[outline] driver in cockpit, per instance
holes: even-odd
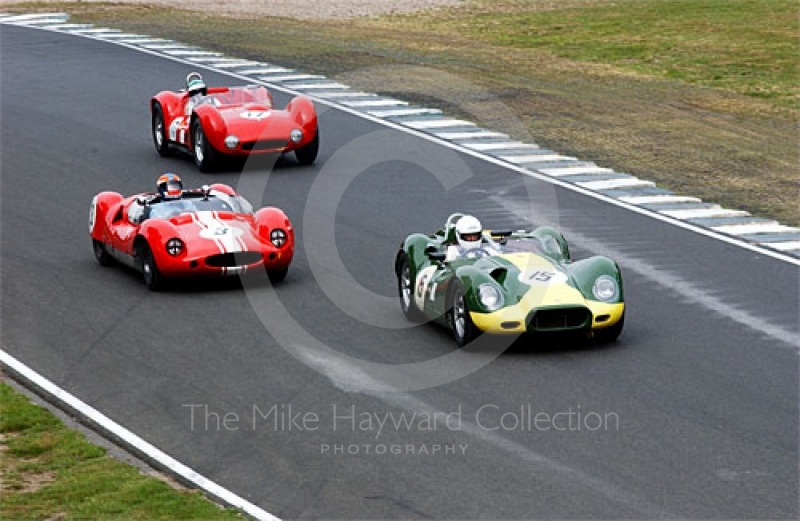
[[[487,244],[484,246],[484,241],[482,224],[476,217],[469,215],[463,215],[456,223],[455,228],[457,244],[452,244],[447,247],[446,255],[446,261],[450,261],[455,259],[464,257],[469,258],[474,256],[498,253]]]
[[[200,73],[196,72],[191,72],[186,79],[186,91],[189,95],[189,98],[185,106],[185,115],[191,115],[193,110],[207,95],[207,88]]]

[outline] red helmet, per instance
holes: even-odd
[[[173,173],[165,173],[159,177],[156,184],[158,193],[163,199],[173,199],[182,197],[183,188],[181,180],[179,176]]]

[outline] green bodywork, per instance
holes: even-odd
[[[408,259],[414,291],[412,299],[426,319],[447,323],[447,314],[452,306],[452,290],[454,281],[460,282],[468,308],[471,312],[488,313],[519,303],[532,287],[520,280],[521,269],[517,264],[540,266],[546,263],[551,266],[550,270],[562,273],[559,284],[566,284],[579,291],[586,301],[597,301],[592,289],[596,279],[602,275],[610,276],[617,282],[618,290],[615,299],[603,301],[609,304],[625,302],[620,269],[613,260],[603,256],[595,256],[578,261],[572,261],[567,243],[561,233],[551,227],[540,227],[530,231],[504,232],[483,232],[486,249],[499,254],[482,255],[477,258],[456,258],[452,260],[430,259],[429,252],[445,252],[449,246],[455,244],[454,222],[461,214],[453,214],[443,228],[430,235],[416,233],[408,236],[402,243],[395,262],[395,271],[399,278],[404,260]],[[496,309],[487,309],[478,296],[478,288],[484,284],[495,286],[502,293],[503,305]],[[583,302],[566,302],[564,308],[587,307]],[[591,318],[586,323],[565,329],[589,329]],[[529,311],[557,308],[562,306],[537,307]],[[516,263],[511,261],[505,254],[515,253]]]

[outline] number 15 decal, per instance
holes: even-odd
[[[557,283],[562,283],[567,281],[567,276],[561,272],[542,269],[534,269],[521,272],[518,278],[520,282],[530,285],[545,285]]]

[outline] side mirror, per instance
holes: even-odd
[[[146,204],[146,199],[143,197],[137,197],[135,201],[140,206],[145,206]]]
[[[438,250],[433,250],[426,252],[426,253],[429,259],[433,261],[440,262],[444,261],[446,259],[447,255],[446,253]]]
[[[507,239],[513,232],[510,230],[491,230],[490,235],[494,240],[495,238],[500,245],[504,245],[507,243]]]
[[[210,189],[209,185],[202,185],[201,190],[202,195],[204,200],[208,200]]]

